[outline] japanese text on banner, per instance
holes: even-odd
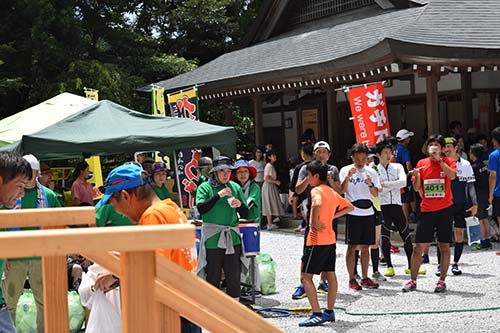
[[[384,87],[382,83],[379,83],[348,89],[348,97],[351,109],[356,136],[356,141],[365,144],[369,146],[374,145],[390,135],[390,128],[384,92]]]
[[[200,175],[197,168],[197,164],[201,154],[201,150],[196,148],[182,149],[176,152],[177,171],[179,183],[178,185],[181,204],[182,207],[191,208],[195,205],[193,193],[197,188]],[[187,118],[194,120],[199,120],[197,88],[193,87],[191,89],[168,95],[168,104],[172,117]]]

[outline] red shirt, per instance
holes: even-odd
[[[419,169],[421,186],[422,191],[421,196],[422,197],[421,208],[421,212],[435,212],[451,206],[453,202],[453,198],[451,188],[451,181],[445,174],[438,161],[432,161],[431,158],[426,158],[421,160],[417,163],[416,168],[423,168]],[[443,161],[456,172],[456,160],[445,157],[442,157]]]

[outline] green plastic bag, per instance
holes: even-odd
[[[85,310],[81,303],[79,294],[74,290],[68,292],[68,302],[69,320],[70,332],[75,333],[79,331],[85,319]]]
[[[276,275],[276,267],[275,263],[270,255],[265,253],[262,253],[257,256],[257,263],[259,268],[260,282],[260,290],[263,295],[268,295],[276,293],[276,281],[275,283]]]
[[[31,289],[21,295],[18,301],[16,313],[16,329],[17,333],[36,333],[37,331],[36,316],[37,314],[35,301]]]
[[[17,333],[36,333],[37,329],[36,318],[37,314],[35,301],[31,289],[21,295],[18,302],[16,314],[16,327]],[[70,291],[68,295],[69,321],[71,333],[76,333],[81,327],[85,318],[85,312],[83,307],[80,302],[80,297],[76,291]]]

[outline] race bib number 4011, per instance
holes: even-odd
[[[443,179],[428,179],[424,180],[424,194],[425,198],[441,198],[445,197],[445,180]]]

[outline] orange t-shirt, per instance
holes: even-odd
[[[139,225],[150,225],[173,224],[184,224],[188,223],[186,217],[177,205],[171,199],[165,199],[154,204],[147,209],[142,215],[139,221]],[[196,254],[196,249],[183,248],[181,249],[156,249],[157,253],[174,262],[188,271],[196,272],[197,266]],[[193,240],[195,236],[193,233]]]
[[[324,184],[322,184],[311,189],[311,207],[310,227],[309,232],[307,237],[306,246],[329,245],[336,243],[336,236],[333,227],[333,219],[336,212],[344,209],[349,206],[349,202],[341,196],[330,187]],[[319,231],[312,227],[312,216],[313,218],[312,210],[319,206],[320,211],[319,214],[319,221],[326,227],[320,231]]]

